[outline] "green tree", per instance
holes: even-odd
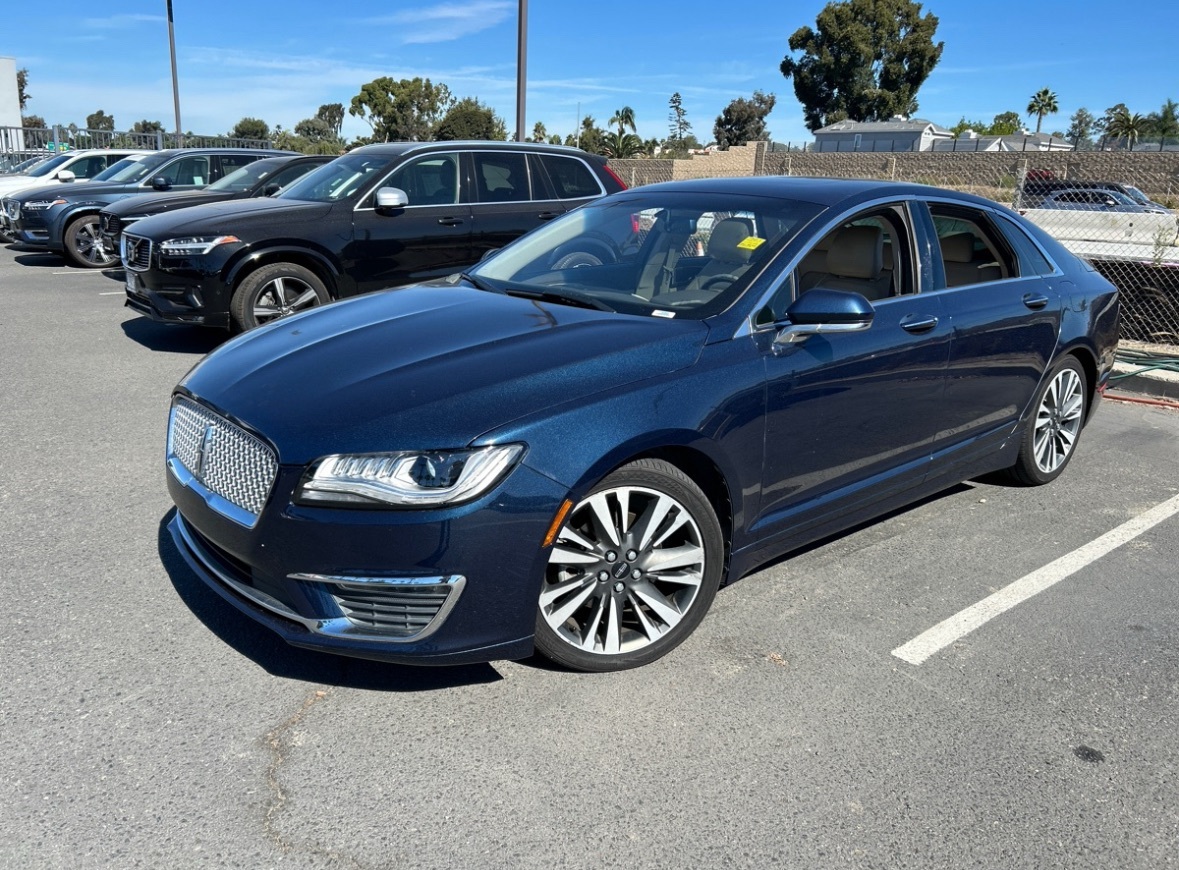
[[[1001,136],[1006,136],[1016,134],[1022,127],[1022,118],[1019,113],[1012,111],[1008,111],[995,116],[990,124],[985,131],[986,135]]]
[[[968,121],[965,116],[961,116],[959,122],[949,128],[956,138],[962,136],[968,129],[979,134],[986,134],[990,125],[980,121]]]
[[[1057,113],[1059,109],[1057,95],[1047,88],[1042,88],[1032,96],[1027,107],[1028,116],[1035,115],[1037,119],[1035,132],[1040,133],[1044,115]]]
[[[622,159],[634,157],[644,153],[645,149],[643,140],[633,133],[619,132],[610,132],[605,136],[601,153],[617,159]]]
[[[1148,129],[1148,123],[1145,117],[1138,113],[1131,113],[1128,108],[1121,104],[1114,108],[1108,118],[1105,129],[1107,135],[1113,137],[1115,141],[1125,139],[1127,150],[1133,150],[1134,145]]]
[[[792,52],[802,52],[802,57],[786,56],[779,66],[782,74],[793,81],[795,95],[803,106],[806,125],[812,132],[838,120],[873,121],[916,112],[918,91],[940,59],[944,44],[932,42],[939,22],[932,13],[921,15],[922,5],[914,0],[843,0],[829,3],[817,16],[815,29],[805,25],[794,32],[788,43]]]
[[[618,131],[621,136],[628,127],[633,132],[637,132],[635,122],[635,117],[633,107],[625,106],[620,109],[616,110],[613,116],[609,119],[608,124],[611,126],[618,124]]]
[[[25,67],[16,72],[19,107],[22,114],[31,96],[27,93],[28,75],[28,71]]]
[[[604,144],[608,133],[597,127],[595,119],[589,115],[582,117],[581,127],[578,133],[567,136],[564,144],[578,147],[590,153],[604,153]]]
[[[723,151],[734,145],[743,145],[751,141],[760,141],[768,138],[769,134],[765,124],[765,119],[772,110],[776,101],[776,95],[755,91],[750,99],[738,98],[730,102],[717,118],[714,127],[714,134],[718,147]]]
[[[153,133],[162,132],[164,128],[162,122],[144,119],[134,123],[130,132],[137,133]]]
[[[372,141],[424,141],[428,139],[436,123],[454,105],[454,100],[445,84],[433,85],[430,80],[418,77],[396,81],[388,77],[380,77],[362,87],[359,94],[352,98],[349,114],[360,117],[369,124],[373,132]]]
[[[1070,140],[1075,148],[1092,144],[1091,136],[1095,129],[1096,119],[1088,110],[1082,107],[1077,110],[1070,118],[1070,126],[1064,136]]]
[[[344,119],[345,111],[343,104],[339,103],[332,103],[319,106],[315,118],[327,124],[337,138],[340,136],[342,125]]]
[[[90,130],[103,131],[114,131],[115,127],[115,121],[114,117],[105,113],[102,109],[98,109],[95,113],[88,115],[86,119],[86,128]]]
[[[25,129],[47,129],[48,125],[43,117],[36,115],[24,115],[22,118],[22,127]]]
[[[477,99],[466,98],[455,103],[438,123],[433,132],[433,138],[440,141],[467,140],[490,140],[503,141],[507,139],[506,123],[489,107],[483,105]]]
[[[270,139],[270,126],[261,119],[249,117],[243,117],[227,135],[232,138],[260,140]]]
[[[546,141],[548,136],[546,128],[543,122],[537,121],[534,125],[532,135],[529,141],[538,143],[542,143]]]
[[[686,112],[683,107],[682,98],[679,92],[674,92],[669,101],[669,106],[671,110],[668,117],[669,123],[669,139],[674,140],[684,139],[691,132],[692,124],[686,120]]]
[[[1168,138],[1173,139],[1179,137],[1179,104],[1169,98],[1162,106],[1158,112],[1152,112],[1147,117],[1152,135],[1160,137],[1159,150],[1162,151]]]

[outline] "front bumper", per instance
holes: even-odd
[[[475,503],[445,510],[380,510],[302,507],[289,501],[303,468],[282,466],[267,504],[254,528],[247,528],[210,509],[199,486],[185,486],[169,471],[167,484],[179,510],[168,526],[179,551],[197,576],[245,615],[273,631],[295,647],[403,664],[461,664],[531,656],[538,595],[549,552],[540,545],[565,492],[552,481],[519,465],[494,493]]]
[[[206,282],[181,276],[171,281],[168,273],[131,271],[124,262],[125,284],[125,306],[158,322],[188,324],[229,329],[231,319],[227,308],[210,310],[205,301],[209,292]],[[220,298],[221,294],[214,288],[213,295]]]

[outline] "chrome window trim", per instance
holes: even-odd
[[[367,191],[358,201],[352,210],[354,214],[362,212],[376,212],[375,199],[376,194],[396,172],[408,165],[417,158],[421,158],[452,155],[456,157],[459,171],[462,172],[462,151],[450,150],[427,151],[418,153],[416,149],[412,149],[400,155],[406,159],[395,160],[393,165],[384,177]],[[470,203],[419,204],[415,206],[412,202],[401,208],[443,208],[451,206],[458,207],[470,207]],[[371,207],[362,207],[362,203],[371,198],[375,204]]]

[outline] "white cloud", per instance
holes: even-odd
[[[399,28],[393,37],[401,44],[422,44],[452,41],[492,28],[511,16],[517,5],[509,0],[476,0],[468,3],[442,3],[434,6],[402,11],[391,15],[365,20],[369,25],[391,25]]]

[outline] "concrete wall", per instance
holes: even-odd
[[[611,160],[610,165],[628,185],[635,186],[674,179],[750,175],[779,175],[863,178],[914,182],[961,189],[1008,201],[1022,169],[1047,169],[1064,178],[1104,180],[1135,184],[1152,197],[1174,207],[1179,206],[1179,152],[1073,152],[981,153],[976,152],[870,153],[767,152],[764,142],[682,160]]]

